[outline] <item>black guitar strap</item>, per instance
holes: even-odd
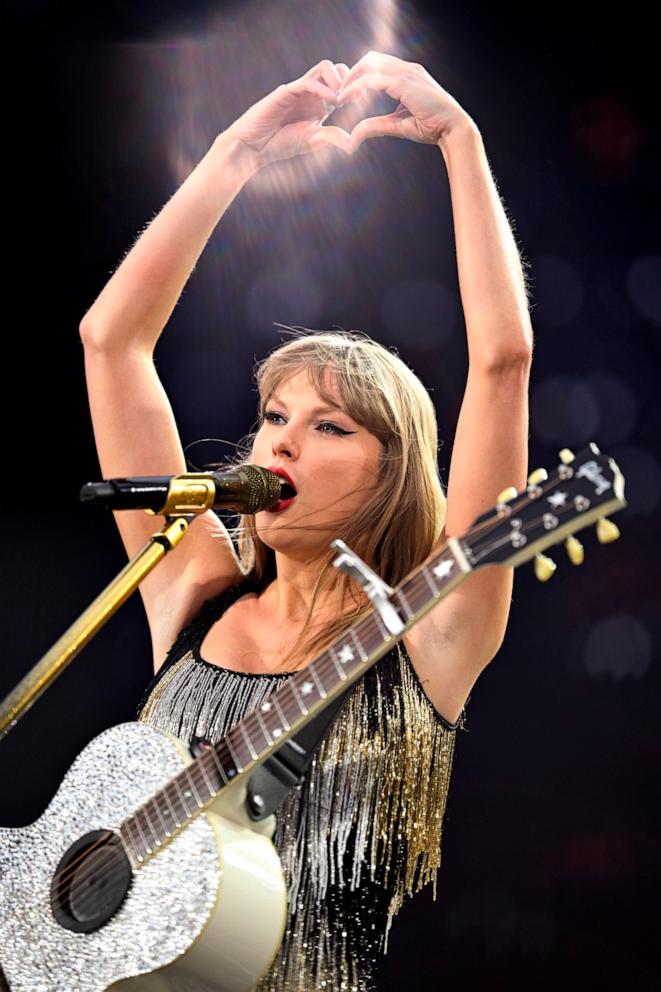
[[[331,723],[353,688],[353,684],[343,693],[331,702],[296,734],[289,739],[251,774],[247,787],[247,811],[252,821],[260,821],[275,811],[287,797],[289,793],[303,781],[316,749],[330,728]]]
[[[252,821],[260,821],[273,813],[287,797],[289,793],[303,781],[316,749],[328,731],[332,721],[353,688],[353,685],[327,705],[295,735],[288,739],[261,764],[257,767],[248,780],[246,809]],[[190,751],[195,758],[212,745],[207,739],[196,736],[191,740]]]

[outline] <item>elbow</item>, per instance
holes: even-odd
[[[522,345],[521,347],[513,348],[508,350],[493,357],[490,361],[488,367],[488,371],[495,375],[528,374],[532,365],[532,346]]]
[[[79,337],[84,346],[91,345],[93,342],[93,327],[85,315],[79,325]]]

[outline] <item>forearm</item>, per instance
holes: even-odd
[[[528,307],[524,275],[517,247],[491,172],[480,132],[471,120],[459,125],[438,143],[448,170],[453,215],[459,284],[467,331],[469,359],[474,366],[494,367],[511,358],[532,352],[533,336]]]
[[[152,352],[202,251],[218,222],[244,184],[254,174],[255,168],[228,130],[217,137],[204,157],[140,236],[82,320],[80,330],[83,342],[114,350],[134,345]]]

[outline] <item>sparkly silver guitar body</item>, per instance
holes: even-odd
[[[121,843],[113,872],[106,870],[108,884],[90,892],[89,872],[67,890],[67,883],[75,881],[73,868],[57,871],[65,853],[79,839],[96,831],[111,832],[119,842],[121,822],[194,759],[181,741],[146,724],[137,722],[115,725],[92,740],[73,763],[42,817],[27,827],[0,830],[0,963],[10,992],[145,992],[247,992],[267,969],[280,946],[286,917],[286,890],[280,861],[271,839],[275,825],[274,816],[257,823],[249,821],[244,810],[245,785],[240,778],[143,863],[131,864]],[[68,902],[77,909],[77,916],[95,927],[91,932],[77,932],[66,925]],[[97,875],[105,865],[96,861]],[[95,925],[94,914],[101,918],[101,925]]]

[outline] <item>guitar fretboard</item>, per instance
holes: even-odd
[[[220,741],[204,751],[120,825],[122,837],[136,864],[145,861],[239,776],[261,763],[328,703],[359,677],[392,647],[397,640],[472,570],[458,541],[450,539],[436,556],[411,573],[389,598],[405,628],[397,637],[392,634],[375,607],[357,624],[346,632],[306,668],[297,672],[256,710],[245,717]]]

